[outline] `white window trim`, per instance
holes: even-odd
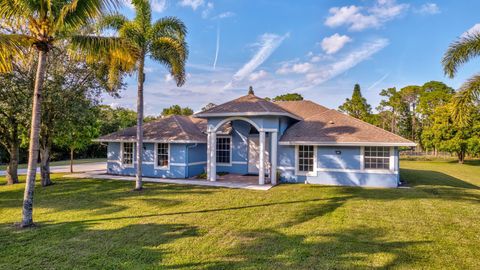
[[[360,169],[362,172],[369,173],[395,173],[395,153],[394,148],[392,145],[390,148],[389,164],[389,168],[388,170],[384,169],[365,169],[365,146],[361,146],[360,163]]]
[[[136,160],[136,143],[134,142],[121,142],[120,147],[120,163],[121,163],[123,167],[128,168],[133,168],[135,164]],[[124,150],[124,143],[132,143],[133,145],[132,149],[133,153],[132,160],[132,164],[124,164],[123,154]]]
[[[224,163],[216,162],[218,147],[215,147],[215,152],[216,150],[215,157],[215,161],[217,166],[232,166],[232,161],[233,143],[233,139],[231,135],[221,135],[217,134],[216,139],[217,140],[220,138],[229,138],[230,140],[230,152],[229,150],[230,159],[229,157],[230,162],[228,163]],[[217,142],[218,141],[214,142],[217,143]]]
[[[317,176],[317,147],[314,145],[303,145],[306,146],[313,146],[314,151],[313,162],[313,171],[309,172],[303,171],[299,171],[298,167],[299,163],[299,145],[296,145],[295,148],[295,175],[308,176]]]
[[[168,170],[170,169],[171,161],[171,145],[170,143],[166,143],[168,146],[168,165],[166,166],[158,166],[158,144],[160,143],[155,143],[154,146],[154,169],[159,170]]]

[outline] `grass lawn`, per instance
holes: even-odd
[[[402,161],[402,176],[412,188],[398,189],[372,189],[307,185],[281,185],[268,191],[258,191],[159,184],[146,184],[146,191],[132,192],[133,182],[125,182],[57,178],[55,185],[45,188],[37,186],[35,201],[35,219],[39,227],[20,231],[11,225],[20,219],[23,185],[0,186],[0,269],[55,269],[136,269],[140,268],[185,269],[228,269],[233,268],[254,269],[395,268],[406,269],[419,268],[480,269],[480,163],[461,165],[451,162]]]
[[[104,162],[107,160],[104,158],[95,158],[93,159],[82,159],[74,160],[74,164],[94,163],[97,162]],[[65,160],[61,161],[56,161],[50,162],[50,166],[55,166],[68,165],[70,164],[70,160]],[[23,169],[27,168],[27,164],[19,164],[19,169]],[[0,165],[0,171],[5,170],[6,170],[7,165]]]

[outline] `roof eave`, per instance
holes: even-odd
[[[307,145],[328,146],[396,146],[413,147],[417,145],[416,143],[412,142],[326,142],[304,141],[280,141],[279,144],[282,145]]]

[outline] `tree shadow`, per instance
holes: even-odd
[[[0,238],[2,245],[0,264],[1,269],[45,268],[66,269],[78,267],[94,269],[115,269],[157,267],[161,267],[162,261],[169,251],[162,246],[182,238],[195,237],[200,235],[196,227],[184,224],[135,224],[113,229],[95,229],[97,223],[80,221],[82,222],[48,223],[39,224],[39,228],[35,228],[27,230],[19,230],[12,228],[5,224],[0,224]]]
[[[427,241],[394,241],[385,239],[386,231],[379,228],[361,227],[354,229],[341,230],[335,233],[305,235],[293,234],[289,235],[278,230],[268,229],[243,232],[236,238],[243,239],[239,243],[229,250],[222,260],[214,262],[179,264],[168,267],[174,269],[186,267],[208,269],[334,269],[368,268],[373,269],[379,269],[402,266],[407,268],[411,264],[417,264],[423,259],[421,254],[417,254],[414,250],[414,246],[431,243]]]
[[[403,181],[407,183],[407,185],[414,187],[423,186],[441,186],[458,188],[473,189],[479,190],[480,188],[479,186],[473,184],[454,177],[441,172],[428,170],[401,169],[401,177]]]

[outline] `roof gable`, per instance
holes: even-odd
[[[272,102],[266,100],[262,98],[258,97],[253,94],[249,94],[238,98],[222,104],[216,106],[210,109],[201,112],[196,114],[195,116],[200,117],[223,116],[230,116],[237,115],[235,116],[246,115],[280,115],[287,116],[291,117],[295,119],[300,119],[299,117],[292,113],[286,110]]]

